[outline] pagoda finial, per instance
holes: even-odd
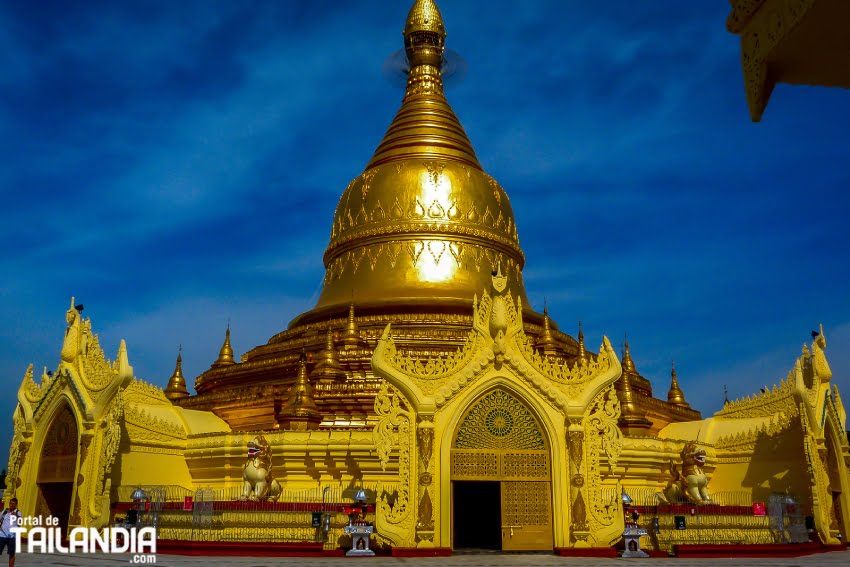
[[[280,427],[286,429],[296,429],[301,430],[318,428],[322,419],[321,414],[313,398],[313,391],[307,372],[307,357],[303,349],[299,358],[297,379],[290,389],[288,398],[285,405],[277,416],[277,420]]]
[[[329,323],[327,330],[325,348],[318,353],[318,359],[312,374],[318,383],[340,381],[345,379],[345,373],[339,361],[338,352],[335,346],[333,331]]]
[[[442,64],[442,58],[446,34],[442,16],[434,0],[415,0],[408,14],[403,32],[407,57],[411,68],[420,65],[430,65],[439,70]]]
[[[537,342],[537,347],[541,350],[544,355],[549,356],[554,355],[558,353],[558,346],[557,342],[552,334],[550,321],[548,313],[548,307],[544,298],[544,328],[542,333]]]
[[[578,344],[579,346],[579,358],[580,362],[585,363],[588,361],[587,352],[586,352],[584,335],[582,326],[582,322],[583,321],[579,320]]]
[[[636,369],[635,365],[630,353],[630,348],[626,334],[624,341],[622,366],[624,373],[635,373]]]
[[[190,395],[187,389],[185,379],[182,370],[182,343],[178,350],[178,354],[174,371],[168,382],[167,386],[164,391],[167,398],[173,401],[178,399],[187,397]]]
[[[228,366],[235,364],[234,355],[230,340],[230,331],[229,318],[228,320],[225,337],[225,340],[221,348],[217,360],[212,364],[212,368],[218,368]]]
[[[621,406],[621,416],[619,424],[624,433],[629,434],[636,433],[640,435],[645,433],[653,424],[646,417],[646,412],[639,407],[638,396],[633,390],[631,382],[632,376],[637,375],[634,363],[631,358],[627,336],[624,341],[623,349],[622,372],[621,377],[614,383]]]
[[[671,385],[668,394],[668,402],[671,404],[683,407],[690,407],[686,400],[683,392],[681,389],[677,379],[677,375],[675,365],[675,361],[672,361],[671,378]]]
[[[348,350],[365,346],[355,319],[355,310],[353,300],[349,307],[348,320],[344,331],[341,338],[345,350]]]

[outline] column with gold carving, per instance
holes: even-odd
[[[416,527],[416,538],[418,547],[433,547],[434,529],[434,508],[432,500],[433,484],[432,462],[434,435],[434,425],[432,421],[425,419],[419,422],[417,430],[418,450],[418,515]]]
[[[589,536],[589,525],[587,517],[586,494],[586,480],[584,464],[584,437],[585,433],[581,419],[571,419],[567,434],[567,439],[569,455],[570,481],[570,506],[571,528],[571,540],[576,547],[589,547],[587,540]]]

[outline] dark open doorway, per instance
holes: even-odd
[[[47,513],[52,516],[58,518],[59,526],[63,537],[67,537],[73,487],[73,482],[54,482],[50,483],[38,483],[44,503],[48,508]]]
[[[500,550],[502,546],[501,535],[501,502],[500,483],[491,481],[453,481],[453,505],[454,549],[481,549]]]

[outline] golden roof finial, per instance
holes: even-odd
[[[172,401],[189,396],[190,395],[187,389],[185,379],[182,372],[182,345],[180,345],[174,371],[168,382],[167,386],[164,391],[167,398]]]
[[[668,402],[675,405],[685,407],[690,407],[688,403],[686,402],[684,394],[680,387],[677,379],[677,375],[675,367],[675,361],[672,361],[671,378],[671,385],[668,394]]]
[[[630,350],[628,341],[626,336],[624,343],[623,359],[622,364],[624,374],[627,373],[636,373],[636,368],[633,360],[630,354]]]
[[[299,360],[298,372],[296,380],[289,392],[289,396],[285,405],[277,416],[278,424],[290,429],[316,429],[321,421],[321,415],[313,397],[313,390],[307,372],[307,360],[306,353],[302,350]]]
[[[579,324],[578,340],[579,352],[579,358],[580,362],[586,363],[588,360],[586,349],[582,325],[582,321],[580,319]]]
[[[221,348],[217,360],[212,364],[212,368],[217,368],[225,366],[229,366],[235,364],[234,355],[230,340],[230,333],[229,318],[228,321],[226,331],[225,340]]]
[[[409,36],[413,32],[421,31],[437,33],[445,37],[446,35],[442,16],[434,0],[415,0],[415,1],[408,14],[403,33],[405,37]]]
[[[551,331],[551,325],[548,313],[548,307],[544,298],[544,325],[543,332],[537,342],[537,347],[542,350],[543,354],[548,356],[558,354],[557,343]]]
[[[445,38],[446,34],[443,22],[442,16],[433,0],[416,0],[408,15],[403,33],[405,40],[405,48],[411,71],[421,66],[428,66],[433,68],[433,74],[439,76],[442,65]],[[442,91],[442,82],[439,80],[439,90]]]
[[[337,349],[334,344],[334,337],[332,328],[329,323],[327,331],[325,348],[318,353],[318,360],[315,366],[312,374],[317,382],[325,382],[336,381],[345,379],[345,373],[339,361]]]
[[[408,15],[403,34],[408,67],[408,78],[402,106],[367,166],[367,170],[387,162],[409,159],[447,159],[454,160],[481,171],[480,163],[464,130],[445,98],[443,90],[442,68],[446,37],[442,16],[433,0],[416,0]]]
[[[354,304],[352,301],[349,306],[349,310],[348,319],[345,330],[342,334],[341,341],[343,344],[345,350],[357,348],[365,346],[355,319],[355,313]]]

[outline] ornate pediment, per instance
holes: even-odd
[[[393,339],[391,325],[387,325],[372,358],[373,369],[405,394],[418,413],[432,414],[465,388],[489,374],[506,372],[526,381],[547,400],[566,414],[582,415],[587,405],[608,385],[612,384],[621,374],[620,362],[606,337],[597,356],[574,364],[558,363],[538,354],[524,331],[521,299],[512,295],[507,285],[507,278],[497,268],[491,291],[484,290],[479,301],[478,295],[473,298],[473,327],[466,342],[457,352],[444,357],[422,359],[399,351]]]

